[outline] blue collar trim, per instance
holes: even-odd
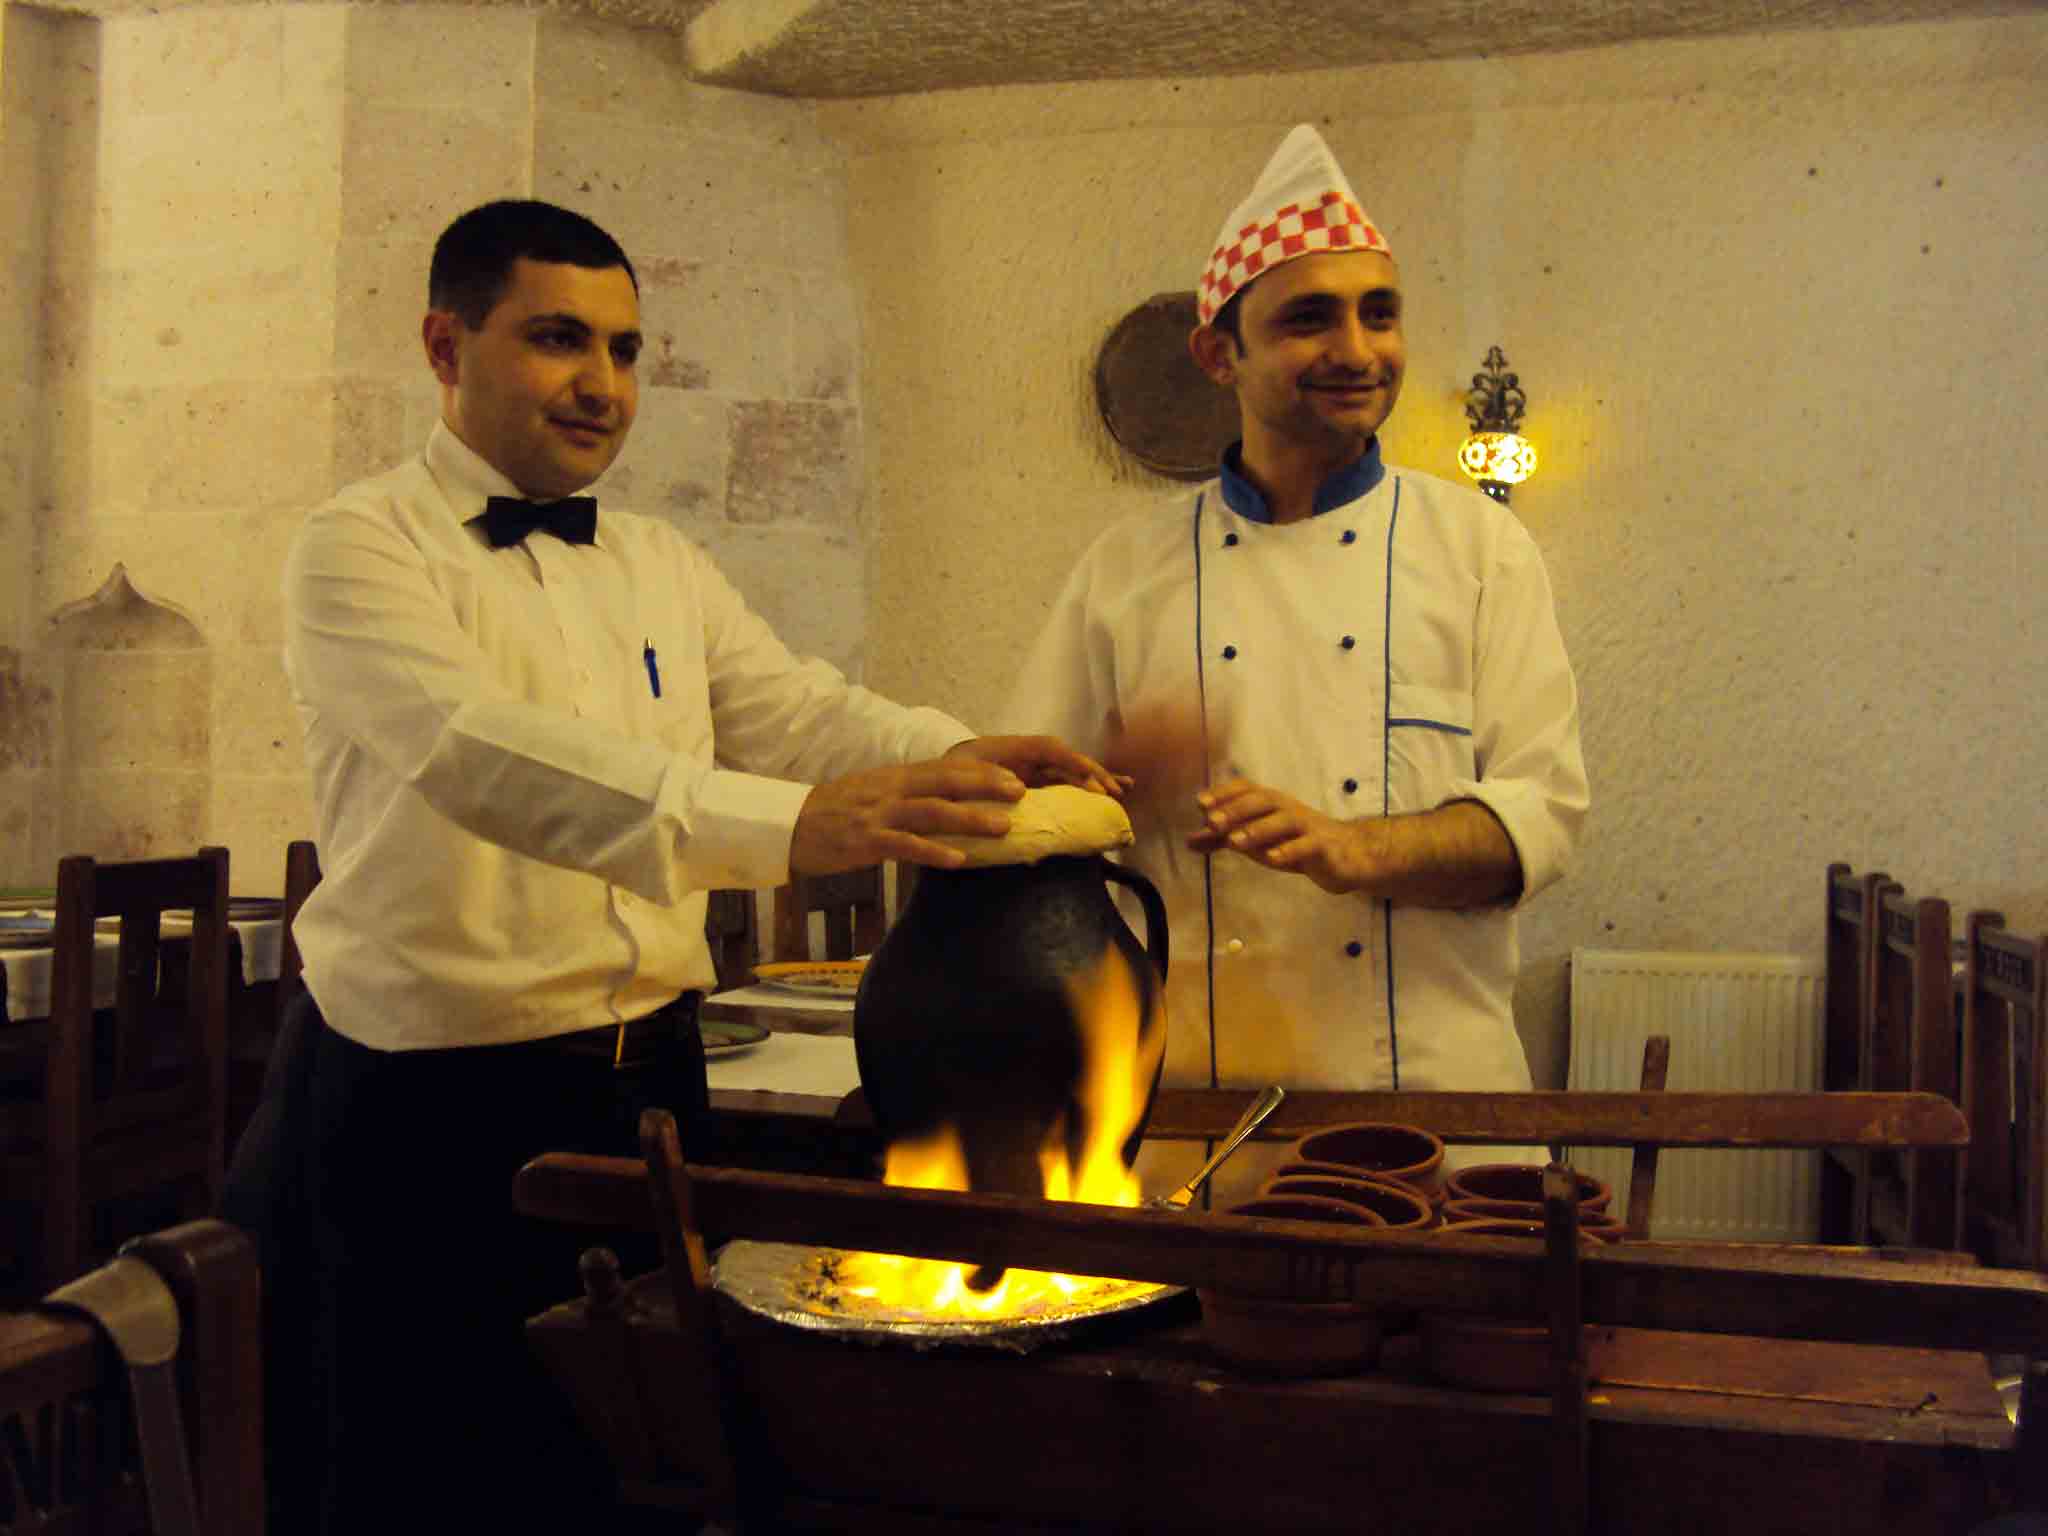
[[[1359,457],[1326,478],[1318,488],[1312,503],[1312,515],[1319,515],[1354,501],[1374,490],[1386,474],[1376,434]],[[1262,492],[1243,474],[1240,443],[1234,441],[1224,452],[1219,473],[1221,494],[1232,511],[1251,521],[1269,523],[1273,520]]]

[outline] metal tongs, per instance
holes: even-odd
[[[1238,1147],[1285,1099],[1285,1091],[1277,1086],[1269,1086],[1260,1093],[1205,1165],[1185,1184],[1171,1193],[1151,1198],[1144,1202],[1146,1208],[1185,1210],[1201,1187],[1216,1170]]]

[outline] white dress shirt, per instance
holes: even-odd
[[[517,1042],[636,1018],[715,978],[704,934],[706,890],[784,882],[793,825],[812,785],[872,766],[932,758],[975,733],[937,710],[903,708],[851,683],[826,662],[792,656],[696,545],[663,521],[600,509],[594,544],[572,546],[542,532],[497,551],[468,522],[513,485],[439,425],[419,458],[346,489],[308,518],[286,563],[286,663],[313,777],[323,878],[296,922],[307,984],[333,1029],[376,1049],[412,1049]]]
[[[1376,447],[1325,488],[1316,516],[1288,525],[1270,523],[1247,481],[1215,482],[1108,530],[1080,560],[1023,672],[1002,728],[1056,732],[1084,751],[1101,753],[1112,713],[1201,699],[1208,733],[1224,757],[1215,774],[1266,783],[1337,819],[1429,810],[1456,800],[1479,800],[1496,813],[1519,855],[1526,901],[1562,874],[1588,803],[1574,687],[1539,550],[1510,512],[1479,493],[1404,469],[1381,469]],[[1171,930],[1166,1084],[1526,1091],[1532,1081],[1511,1013],[1518,956],[1513,908],[1430,910],[1323,891],[1302,875],[1270,871],[1239,855],[1190,853],[1184,838],[1199,825],[1191,803],[1181,821],[1141,824],[1126,860],[1160,886]]]

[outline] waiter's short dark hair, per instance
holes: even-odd
[[[437,240],[430,265],[428,304],[431,309],[454,311],[471,330],[480,329],[507,287],[514,263],[521,258],[598,269],[622,267],[637,288],[637,275],[618,242],[590,219],[566,209],[537,200],[500,200],[484,204],[458,217]]]

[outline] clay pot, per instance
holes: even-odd
[[[1261,1189],[1261,1196],[1311,1195],[1340,1200],[1361,1206],[1380,1215],[1389,1229],[1420,1230],[1435,1224],[1436,1214],[1430,1202],[1410,1187],[1396,1182],[1362,1178],[1345,1178],[1323,1175],[1284,1175],[1269,1180]]]
[[[1250,1217],[1339,1222],[1344,1224],[1383,1227],[1387,1225],[1386,1219],[1376,1212],[1349,1201],[1308,1194],[1261,1194],[1253,1199],[1227,1207],[1224,1214]]]
[[[1544,1325],[1452,1313],[1426,1312],[1419,1317],[1417,1327],[1423,1364],[1436,1378],[1449,1384],[1487,1391],[1546,1394],[1553,1386],[1549,1331]],[[1445,1234],[1545,1237],[1543,1221],[1490,1218],[1447,1219],[1440,1230]],[[1581,1330],[1589,1380],[1603,1364],[1615,1334],[1612,1328],[1587,1325]],[[1579,1236],[1582,1248],[1598,1247],[1603,1239],[1582,1226]]]
[[[1353,1302],[1307,1302],[1238,1295],[1198,1287],[1205,1339],[1218,1354],[1244,1369],[1261,1374],[1292,1377],[1345,1374],[1369,1369],[1377,1363],[1382,1337],[1382,1323],[1376,1308]],[[1338,1222],[1361,1227],[1383,1227],[1386,1223],[1377,1213],[1347,1202],[1309,1195],[1271,1195],[1230,1206],[1225,1214],[1257,1217]]]
[[[1130,1061],[1133,1091],[1144,1108],[1122,1148],[1126,1167],[1136,1155],[1166,1047],[1162,993],[1167,965],[1167,921],[1157,890],[1146,878],[1098,856],[1053,856],[1034,863],[920,872],[911,900],[865,967],[855,1005],[854,1032],[861,1083],[883,1140],[921,1139],[949,1125],[960,1135],[972,1190],[1042,1196],[1039,1148],[1061,1126],[1074,1161],[1094,1138],[1090,1106],[1076,1094],[1086,1058]],[[1106,964],[1124,969],[1137,1009],[1084,1018],[1074,1005],[1074,983],[1101,975]],[[1146,917],[1146,944],[1141,947],[1109,897],[1107,881],[1135,891]],[[1130,1031],[1114,1041],[1088,1039],[1084,1031]]]
[[[1341,1166],[1351,1171],[1393,1176],[1416,1187],[1433,1198],[1443,1182],[1444,1142],[1419,1127],[1390,1122],[1357,1122],[1312,1132],[1296,1142],[1291,1153],[1298,1161]]]
[[[1539,1204],[1502,1200],[1454,1199],[1443,1202],[1441,1218],[1445,1225],[1490,1220],[1502,1220],[1531,1225],[1540,1234],[1544,1229],[1544,1208]],[[1607,1241],[1619,1241],[1625,1232],[1624,1224],[1609,1213],[1581,1206],[1579,1214],[1579,1230]]]
[[[1268,1182],[1282,1178],[1306,1177],[1333,1178],[1390,1184],[1415,1194],[1433,1206],[1438,1203],[1428,1190],[1408,1180],[1392,1174],[1367,1171],[1351,1165],[1310,1161],[1294,1158],[1280,1165],[1269,1174]]]
[[[1444,1182],[1447,1200],[1507,1201],[1534,1208],[1540,1215],[1543,1199],[1542,1185],[1544,1169],[1541,1165],[1504,1163],[1471,1166],[1454,1170]],[[1571,1171],[1580,1193],[1579,1203],[1582,1217],[1589,1212],[1606,1212],[1612,1194],[1605,1182],[1584,1173]]]

